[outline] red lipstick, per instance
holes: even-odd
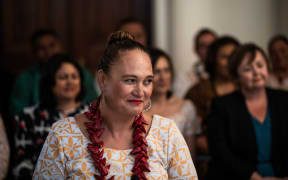
[[[144,101],[140,100],[128,100],[130,103],[138,105],[142,103]]]

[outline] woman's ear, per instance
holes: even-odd
[[[104,91],[106,82],[107,80],[107,76],[105,72],[101,69],[97,71],[97,79],[99,87],[102,93]]]

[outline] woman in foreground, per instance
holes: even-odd
[[[182,136],[173,121],[157,115],[152,116],[143,116],[142,112],[148,104],[152,91],[153,72],[150,58],[145,48],[140,44],[136,42],[130,34],[119,31],[111,35],[103,57],[100,62],[98,69],[98,81],[102,94],[95,102],[90,105],[89,112],[80,115],[73,118],[67,118],[54,124],[42,150],[34,175],[34,179],[65,179],[69,178],[74,179],[144,179],[197,179],[197,175],[187,146]]]

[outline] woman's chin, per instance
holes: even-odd
[[[143,113],[143,110],[139,108],[131,110],[130,110],[126,113],[130,116],[136,116],[140,114],[142,111]]]

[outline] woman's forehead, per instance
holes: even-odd
[[[119,53],[119,57],[117,61],[113,64],[111,68],[111,72],[116,71],[114,72],[123,73],[133,73],[137,72],[146,73],[152,73],[152,68],[151,61],[149,55],[145,52],[141,50],[135,49],[136,50],[123,51]]]
[[[265,59],[263,55],[260,51],[256,50],[254,53],[256,54],[252,57],[252,53],[249,53],[247,52],[244,57],[240,65],[242,64],[245,65],[249,65],[256,62],[257,61],[265,61]]]

